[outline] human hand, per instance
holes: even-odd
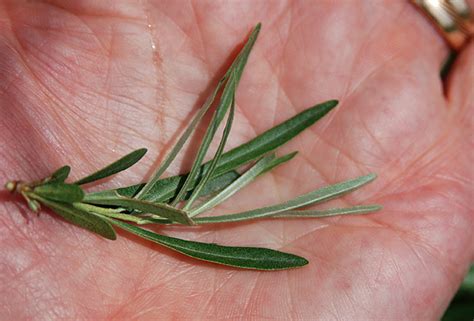
[[[35,2],[3,1],[0,5],[0,181],[18,178],[33,180],[46,176],[61,165],[70,164],[76,179],[138,147],[149,147],[147,159],[101,187],[135,183],[150,174],[147,170],[168,148],[212,87],[253,25],[261,20],[263,28],[243,76],[237,95],[237,110],[229,146],[235,146],[312,105],[330,99],[340,99],[340,105],[323,119],[282,148],[280,152],[301,151],[293,161],[263,176],[219,208],[221,212],[237,211],[280,202],[318,187],[375,171],[380,176],[374,183],[331,204],[336,205],[379,203],[385,209],[372,215],[311,220],[267,220],[202,228],[162,228],[162,232],[188,239],[226,244],[271,247],[307,257],[311,263],[301,269],[277,272],[244,271],[198,262],[123,233],[117,241],[107,241],[43,212],[38,219],[6,192],[0,193],[0,262],[2,319],[124,319],[163,319],[198,320],[221,319],[422,320],[439,318],[474,257],[472,187],[473,43],[460,55],[450,77],[445,98],[438,73],[448,49],[426,20],[409,3],[291,2],[216,2],[151,1],[138,4],[134,1],[63,1]],[[188,153],[169,173],[184,172],[191,165]]]

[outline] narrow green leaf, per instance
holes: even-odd
[[[226,222],[233,222],[259,218],[266,217],[286,211],[305,206],[333,199],[356,189],[368,183],[376,178],[376,174],[370,174],[355,179],[324,187],[301,196],[281,204],[270,206],[248,211],[233,214],[218,216],[197,218],[193,221],[198,224],[202,224]]]
[[[279,270],[300,267],[309,264],[307,260],[301,257],[291,254],[270,249],[251,247],[243,247],[225,246],[209,243],[195,242],[157,234],[152,232],[117,220],[109,219],[111,223],[125,230],[143,238],[154,242],[178,252],[191,257],[201,260],[229,266],[248,269],[267,270]]]
[[[319,218],[343,215],[355,215],[372,213],[380,210],[383,207],[379,205],[363,205],[346,208],[336,208],[325,210],[292,210],[279,213],[265,217],[266,218]],[[172,221],[158,217],[145,215],[141,216],[138,216],[127,214],[118,213],[113,215],[107,214],[107,216],[137,223],[138,224],[173,224]],[[218,224],[222,222],[214,222]]]
[[[158,219],[153,219],[143,218],[133,214],[122,213],[123,209],[117,208],[106,208],[84,203],[73,203],[72,206],[77,209],[87,212],[118,219],[127,221],[132,222],[138,224],[152,224],[156,223],[167,224],[172,224],[173,222],[169,220],[160,218]]]
[[[150,180],[139,190],[138,194],[133,197],[140,199],[146,199],[149,193],[154,190],[161,176],[166,170],[175,158],[186,142],[195,130],[197,126],[200,122],[211,106],[214,101],[216,96],[228,77],[227,73],[219,82],[212,94],[206,101],[199,111],[193,118],[191,122],[160,166],[155,172]]]
[[[146,148],[142,148],[134,151],[107,166],[96,172],[75,182],[75,184],[80,185],[92,182],[110,176],[119,172],[127,169],[136,163],[146,154],[147,150]]]
[[[230,171],[226,173],[209,180],[200,192],[199,197],[207,196],[220,191],[237,179],[241,175],[235,171]],[[190,190],[183,200],[188,200],[193,190]]]
[[[74,184],[69,184],[58,182],[51,183],[40,185],[34,188],[34,193],[44,198],[51,200],[69,203],[76,202],[80,202],[84,197],[84,192],[78,185]]]
[[[292,210],[280,213],[270,216],[274,218],[318,218],[334,216],[342,215],[361,214],[366,214],[376,212],[383,208],[379,205],[363,205],[346,208],[336,208],[325,210]]]
[[[37,200],[27,199],[27,203],[29,208],[34,212],[38,213],[40,211],[41,207],[40,203]]]
[[[220,101],[202,141],[190,171],[184,184],[181,188],[176,197],[171,204],[175,205],[180,201],[181,201],[184,195],[194,184],[200,173],[202,163],[217,129],[235,98],[235,92],[237,88],[249,55],[257,38],[261,25],[259,24],[254,29],[246,44],[239,55],[237,64],[234,70],[231,71],[229,78],[224,88]],[[215,161],[211,160],[209,164],[208,170],[215,166]],[[190,206],[194,200],[192,198],[190,204]]]
[[[71,169],[69,165],[68,167],[67,165],[62,167],[57,170],[52,174],[47,182],[48,183],[56,182],[60,182],[62,183],[66,180],[69,175]]]
[[[337,105],[339,101],[331,100],[305,110],[297,115],[270,129],[251,140],[223,154],[216,170],[216,176],[238,167],[252,160],[257,159],[269,152],[281,146],[310,126],[325,115]],[[207,162],[204,166],[203,171],[206,171],[209,165]]]
[[[210,179],[214,173],[215,168],[221,156],[229,135],[234,117],[235,107],[235,97],[232,97],[231,105],[227,121],[223,133],[222,137],[216,152],[212,161],[211,161],[209,169],[193,191],[188,201],[182,210],[187,210],[191,207],[193,202],[198,198]],[[198,166],[196,166],[196,172],[200,172]]]
[[[255,42],[262,24],[258,24],[252,32],[246,44],[234,61],[229,69],[224,76],[219,82],[213,93],[206,102],[192,121],[171,151],[163,163],[152,176],[150,180],[138,193],[134,198],[143,199],[149,199],[148,195],[153,188],[157,183],[160,177],[169,166],[197,126],[214,101],[217,94],[223,86],[234,73],[238,82],[248,58],[248,56]],[[187,188],[183,193],[183,194],[189,190]],[[184,185],[188,185],[186,181]],[[183,195],[178,194],[182,198]]]
[[[256,177],[262,174],[283,163],[288,161],[293,158],[297,154],[294,152],[281,157],[277,158],[276,159],[274,153],[261,159],[253,166],[236,180],[215,196],[205,202],[201,204],[190,212],[189,216],[193,217],[210,209],[225,201],[227,199],[254,180]]]
[[[152,203],[147,201],[124,197],[119,195],[114,195],[113,197],[100,199],[95,199],[93,204],[115,206],[123,207],[132,210],[137,210],[143,213],[149,213],[158,215],[163,218],[165,218],[182,224],[191,225],[195,224],[188,216],[186,212],[166,204],[160,203]]]
[[[186,179],[185,175],[180,175],[158,180],[151,190],[149,195],[154,195],[158,198],[152,201],[156,202],[164,202],[175,197],[179,187]],[[99,199],[115,197],[117,192],[121,196],[132,197],[136,194],[138,190],[144,186],[144,184],[135,184],[127,187],[96,192],[86,194],[84,198],[84,202],[93,203],[95,199]],[[205,196],[221,190],[231,183],[241,175],[235,171],[231,171],[214,178],[208,182],[200,194],[200,196]],[[186,200],[190,195],[189,191],[184,199]]]
[[[68,204],[60,203],[48,200],[37,195],[36,196],[34,192],[31,197],[39,201],[48,207],[67,221],[78,226],[100,235],[108,239],[112,240],[116,240],[116,235],[114,230],[108,221],[99,216],[77,209]]]
[[[185,182],[179,191],[177,195],[171,204],[176,205],[180,201],[181,201],[186,192],[190,189],[191,183],[194,183],[199,175],[200,167],[205,156],[209,148],[211,142],[213,138],[222,119],[220,116],[223,115],[222,112],[226,112],[228,106],[230,106],[232,98],[234,93],[229,90],[227,91],[229,83],[227,83],[221,98],[219,105],[216,110],[207,129],[199,148],[194,160],[192,167],[189,173],[186,178]],[[234,74],[231,74],[229,82],[233,84],[235,78]]]

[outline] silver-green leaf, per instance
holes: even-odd
[[[194,222],[198,224],[204,224],[226,222],[233,222],[260,218],[269,216],[290,210],[317,203],[333,199],[356,189],[370,182],[376,178],[376,174],[371,174],[359,177],[355,179],[328,186],[321,188],[288,201],[280,204],[233,214],[219,216],[195,218]]]

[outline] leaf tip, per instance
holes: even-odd
[[[369,182],[374,180],[378,177],[376,173],[371,173],[366,176],[366,177]]]
[[[287,155],[288,160],[290,160],[294,158],[299,152],[298,151],[294,151],[290,153]]]
[[[377,211],[379,211],[383,209],[383,206],[378,204],[374,205],[373,204],[372,208],[374,212]]]
[[[333,100],[329,100],[321,104],[320,103],[320,107],[322,104],[328,112],[329,111],[334,108],[339,104],[339,101],[334,99]]]
[[[339,100],[329,100],[322,103],[317,104],[307,109],[307,111],[310,111],[310,113],[314,113],[314,117],[315,115],[317,118],[313,120],[315,121],[326,115],[328,113],[339,104]]]
[[[117,238],[115,231],[113,233],[109,233],[105,234],[105,232],[102,236],[109,240],[115,241]]]
[[[147,152],[148,151],[147,148],[141,148],[136,151],[138,155],[141,155],[143,157]]]
[[[297,263],[298,265],[295,267],[302,267],[309,264],[309,262],[306,258],[298,256],[296,257],[298,258]]]

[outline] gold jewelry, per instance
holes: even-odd
[[[441,34],[448,43],[451,48],[458,51],[467,43],[474,33],[474,20],[469,6],[465,0],[411,0],[437,27]]]

